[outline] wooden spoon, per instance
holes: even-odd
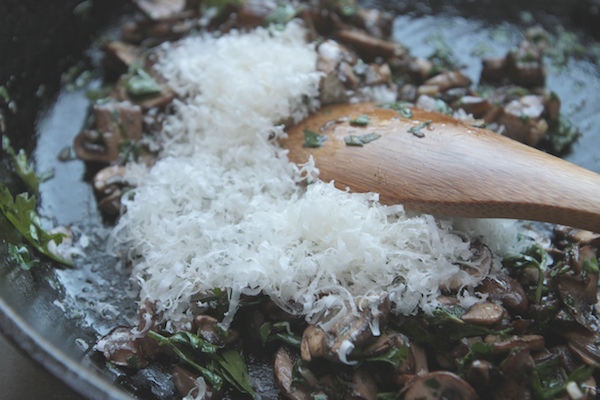
[[[381,108],[373,104],[346,104],[325,107],[289,130],[289,138],[280,143],[289,150],[289,159],[298,164],[306,163],[312,154],[320,171],[320,179],[335,182],[335,186],[341,189],[349,188],[352,192],[375,192],[380,194],[380,201],[385,204],[403,204],[406,209],[440,215],[465,217],[525,219],[556,223],[593,231],[600,232],[600,175],[485,129],[477,128],[442,114],[412,108],[412,118],[403,118],[398,111]],[[346,145],[345,138],[350,135],[363,135],[376,132],[381,137],[360,147]],[[320,147],[314,148],[305,147],[305,133],[306,129],[327,137]],[[370,117],[366,126],[356,126],[350,121],[362,115]]]

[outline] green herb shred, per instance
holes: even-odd
[[[311,148],[316,148],[321,147],[327,138],[326,136],[317,134],[317,133],[311,130],[305,128],[304,133],[305,140],[304,145],[304,147]]]
[[[36,207],[35,197],[31,197],[26,193],[22,193],[13,198],[8,188],[0,183],[0,210],[5,217],[18,232],[25,239],[39,252],[53,260],[69,267],[73,266],[72,261],[64,259],[50,251],[49,247],[50,241],[58,245],[63,241],[64,234],[52,234],[48,233],[42,228],[40,219],[35,209]]]
[[[349,121],[352,126],[367,126],[370,122],[370,117],[367,115],[361,115]]]
[[[425,136],[423,132],[421,130],[425,128],[433,122],[429,120],[408,129],[409,134],[410,133],[411,133],[417,137],[421,138]]]
[[[346,145],[351,146],[355,146],[362,147],[362,146],[380,138],[382,136],[375,133],[369,133],[364,135],[349,135],[344,138]]]
[[[392,102],[388,103],[380,104],[379,107],[394,110],[398,112],[403,118],[411,119],[413,116],[412,110],[410,108],[414,104],[407,102]]]

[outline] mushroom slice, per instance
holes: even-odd
[[[435,371],[418,377],[408,383],[404,393],[403,400],[440,400],[444,399],[451,400],[475,400],[480,398],[471,385],[453,373],[445,371]]]
[[[423,85],[429,87],[435,87],[438,93],[446,91],[453,88],[468,87],[471,85],[471,80],[459,71],[447,71],[434,76],[431,78],[425,81]]]
[[[533,351],[537,351],[542,350],[545,346],[545,340],[543,336],[539,335],[535,335],[531,335],[513,336],[507,339],[502,339],[494,335],[487,335],[484,339],[484,343],[492,345],[492,350],[494,354],[498,354],[505,353],[518,348],[524,348]]]
[[[521,348],[511,353],[503,363],[501,368],[502,378],[499,383],[495,386],[491,397],[495,400],[516,399],[531,399],[531,394],[528,388],[531,377],[535,368],[535,364],[529,350],[525,348]]]
[[[503,306],[514,314],[521,315],[527,312],[529,305],[525,291],[517,280],[511,277],[502,275],[496,277],[484,279],[481,284],[476,289],[476,290],[489,296],[488,299],[494,301],[501,301]]]
[[[274,365],[274,373],[277,384],[283,396],[289,399],[296,400],[305,400],[308,396],[309,391],[300,386],[296,385],[292,386],[293,378],[292,372],[295,364],[299,359],[298,355],[291,352],[291,350],[286,347],[281,347],[275,352]]]
[[[377,394],[377,385],[373,376],[366,367],[360,367],[353,372],[352,377],[352,383],[350,386],[350,393],[345,397],[354,400],[376,400]]]
[[[345,307],[348,311],[339,311],[335,313],[326,314],[314,324],[308,326],[303,333],[301,345],[301,353],[303,360],[308,361],[316,357],[323,357],[329,360],[350,364],[355,363],[346,359],[354,349],[364,346],[380,335],[379,328],[386,325],[390,307],[388,296],[382,296],[377,304],[368,304],[357,314],[351,311],[351,307]],[[339,316],[339,312],[346,313]]]
[[[597,345],[600,343],[600,333],[587,331],[578,327],[577,329],[573,329],[563,334],[566,338],[568,342],[568,347],[574,355],[587,365],[591,365],[597,368],[600,368],[600,346]]]
[[[235,341],[240,337],[236,330],[230,329],[224,330],[218,326],[219,321],[214,317],[207,315],[199,315],[194,318],[193,324],[198,336],[213,344],[222,345],[231,343]]]
[[[461,316],[461,318],[464,322],[478,325],[491,326],[501,321],[505,311],[503,307],[497,304],[489,302],[483,302],[481,303],[477,303],[470,307],[466,313]]]
[[[533,146],[537,145],[541,139],[545,136],[548,129],[548,123],[542,117],[545,109],[543,96],[531,95],[526,95],[517,100],[510,101],[504,108],[504,111],[497,120],[497,123],[505,126],[506,130],[504,135],[528,145]]]
[[[96,349],[102,352],[107,360],[110,361],[116,365],[137,368],[144,368],[148,363],[144,355],[143,348],[140,337],[133,334],[130,328],[121,326],[114,329],[96,343]]]
[[[96,126],[95,130],[81,132],[75,139],[74,145],[77,156],[84,161],[91,161],[107,163],[117,160],[120,151],[119,146],[125,140],[129,140],[134,141],[142,138],[142,110],[140,106],[135,105],[128,101],[122,102],[111,102],[103,104],[97,104],[93,106],[93,114],[95,118]]]
[[[483,118],[493,107],[491,103],[486,99],[477,96],[467,95],[460,98],[455,106],[464,110],[468,114],[472,114],[476,118]]]
[[[399,44],[393,41],[388,41],[371,36],[364,32],[359,30],[343,29],[335,33],[335,38],[340,41],[347,44],[356,50],[357,52],[365,61],[370,62],[374,60],[378,57],[382,57],[384,59],[388,59],[394,57],[403,57],[408,51]]]

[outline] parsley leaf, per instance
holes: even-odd
[[[378,139],[382,136],[374,133],[367,133],[369,134],[361,135],[351,135],[347,136],[344,138],[346,145],[353,146],[357,146],[362,147],[363,145]]]
[[[370,117],[367,115],[361,115],[349,121],[350,125],[355,126],[366,126],[368,125],[370,121]]]
[[[69,267],[73,267],[72,261],[64,259],[50,251],[48,246],[52,241],[57,245],[61,243],[64,236],[63,234],[49,234],[42,228],[40,219],[35,209],[36,205],[35,201],[35,197],[31,197],[26,193],[19,194],[14,199],[7,187],[0,183],[0,210],[5,217],[24,238],[39,252],[57,262]]]
[[[2,140],[2,149],[12,157],[16,173],[23,181],[35,194],[39,193],[39,184],[49,179],[53,176],[53,172],[49,172],[42,175],[38,176],[29,162],[26,154],[24,150],[21,148],[17,154],[12,147],[9,138],[3,135]]]
[[[317,133],[311,130],[305,128],[304,133],[305,138],[304,147],[312,148],[316,148],[321,147],[327,138],[326,136],[317,134]]]
[[[154,96],[159,94],[162,92],[162,88],[141,66],[135,64],[130,67],[124,83],[124,86],[128,94],[134,97]]]
[[[432,121],[428,120],[409,129],[408,130],[409,133],[411,133],[417,137],[421,138],[425,136],[423,132],[420,131],[432,123]]]

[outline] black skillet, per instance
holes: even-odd
[[[24,148],[35,159],[39,171],[55,167],[55,178],[41,186],[41,212],[53,225],[74,224],[91,237],[101,236],[94,228],[103,224],[95,209],[94,198],[86,181],[85,167],[78,161],[58,162],[55,157],[63,147],[68,146],[84,122],[86,103],[84,92],[61,89],[61,75],[82,61],[94,61],[94,53],[87,51],[93,40],[121,15],[131,10],[131,4],[117,0],[46,0],[0,0],[0,85],[8,89],[12,103],[0,102],[6,132],[15,148]],[[0,327],[5,335],[25,353],[82,395],[91,399],[176,398],[167,370],[151,369],[129,376],[107,365],[92,348],[98,332],[104,333],[121,320],[113,314],[86,309],[88,302],[77,293],[91,290],[95,282],[111,288],[110,296],[123,298],[131,311],[132,306],[126,298],[126,272],[111,272],[116,260],[100,248],[90,248],[88,257],[78,271],[57,271],[48,264],[42,264],[29,271],[18,269],[7,258],[6,232],[0,231]],[[559,29],[575,32],[588,47],[588,53],[562,67],[551,68],[547,85],[563,99],[563,110],[585,134],[565,158],[600,173],[600,158],[596,145],[600,131],[600,75],[596,62],[600,52],[592,51],[600,34],[600,2],[592,0],[478,1],[374,1],[370,3],[401,14],[398,20],[396,38],[408,46],[414,54],[428,56],[432,49],[428,41],[434,35],[441,35],[465,64],[467,73],[476,80],[480,66],[478,56],[471,54],[476,46],[485,45],[499,56],[520,40],[520,28],[531,26],[534,21],[555,32]],[[9,174],[7,157],[2,153],[0,165],[0,181],[15,191],[24,190]],[[263,368],[267,362],[259,354],[253,356],[255,367],[267,386],[274,384]]]

